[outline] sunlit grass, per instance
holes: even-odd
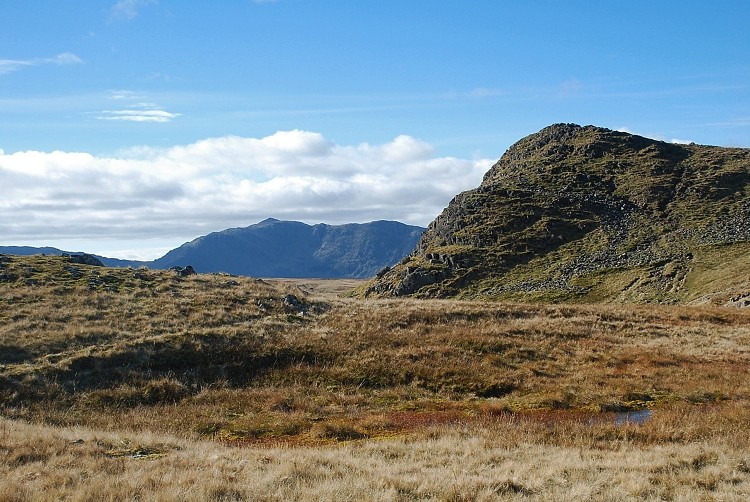
[[[749,492],[750,384],[750,313],[739,309],[708,307],[522,304],[445,301],[343,299],[331,295],[336,286],[326,283],[321,298],[310,281],[303,290],[291,281],[274,283],[223,275],[180,277],[170,272],[78,266],[74,275],[61,257],[14,257],[3,259],[0,304],[0,426],[0,500],[115,499],[153,498],[163,500],[341,500],[334,495],[369,500],[485,500],[531,496],[542,500],[700,498],[704,493],[723,500],[743,500]],[[645,424],[616,425],[616,412],[650,408],[652,416]]]

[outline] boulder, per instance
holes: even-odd
[[[103,262],[93,255],[85,253],[77,254],[73,254],[63,253],[62,256],[72,263],[87,265],[104,267]]]
[[[168,269],[176,272],[177,276],[186,277],[192,275],[196,275],[197,273],[192,266],[188,265],[188,266],[183,267],[175,266]]]

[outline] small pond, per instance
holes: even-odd
[[[620,412],[615,413],[615,424],[618,425],[631,425],[629,424],[642,425],[652,417],[652,410],[648,409]]]

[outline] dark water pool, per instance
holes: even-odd
[[[641,425],[650,419],[652,415],[652,410],[648,409],[634,411],[618,412],[615,415],[615,425],[626,425],[630,424]]]

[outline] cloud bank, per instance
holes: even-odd
[[[436,156],[432,146],[410,136],[400,136],[384,144],[339,145],[312,131],[283,131],[261,138],[230,136],[212,138],[165,149],[135,148],[116,156],[97,156],[83,152],[49,152],[29,151],[6,153],[0,150],[0,183],[4,191],[0,204],[0,233],[6,241],[53,241],[63,239],[142,239],[189,238],[233,226],[247,226],[268,217],[335,224],[391,219],[424,226],[437,216],[455,194],[478,185],[493,160],[472,160]]]

